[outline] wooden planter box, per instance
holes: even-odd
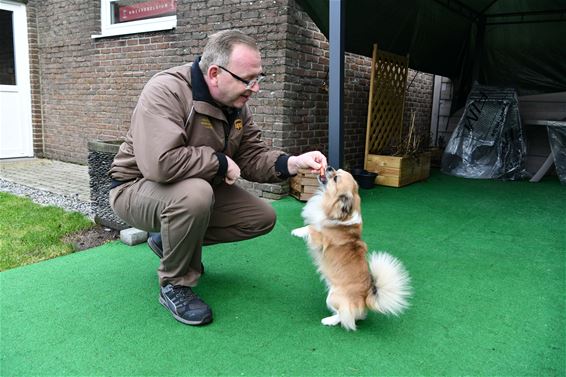
[[[290,179],[290,195],[291,195],[301,201],[306,201],[312,197],[314,193],[318,190],[319,186],[318,178],[316,173],[312,173],[307,169],[300,169],[297,175]]]
[[[430,166],[431,156],[430,152],[426,152],[416,157],[404,157],[381,155],[368,154],[366,170],[378,173],[376,180],[376,184],[385,186],[400,187],[419,181],[427,179],[430,173]]]

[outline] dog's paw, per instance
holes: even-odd
[[[291,234],[296,237],[303,238],[305,238],[309,235],[308,226],[303,226],[305,227],[297,228],[291,231]]]
[[[322,324],[328,326],[335,326],[339,324],[340,322],[340,318],[338,314],[332,316],[323,318],[321,321]]]

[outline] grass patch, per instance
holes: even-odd
[[[85,216],[77,212],[67,212],[59,207],[51,206],[43,206],[33,203],[30,199],[6,193],[0,192],[0,252],[0,271],[38,262],[44,260],[71,253],[75,250],[72,245],[61,241],[62,237],[75,232],[93,227],[94,223]]]

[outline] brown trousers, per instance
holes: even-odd
[[[170,283],[174,285],[195,286],[201,274],[202,245],[245,240],[268,233],[274,227],[276,219],[274,210],[267,202],[249,193],[236,185],[221,184],[213,187],[205,180],[193,178],[170,184],[161,184],[146,179],[142,179],[120,185],[110,191],[110,204],[114,212],[129,225],[142,230],[153,232],[161,232],[164,254],[158,270],[159,283],[163,285]]]

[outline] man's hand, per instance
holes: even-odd
[[[326,157],[318,151],[313,151],[302,154],[298,156],[293,156],[289,157],[288,162],[288,170],[291,175],[297,174],[299,169],[310,169],[310,171],[324,176],[327,165]]]
[[[235,183],[240,176],[240,169],[238,165],[228,156],[226,156],[226,157],[228,164],[225,180],[226,184],[231,185]]]

